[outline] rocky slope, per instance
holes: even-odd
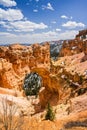
[[[20,122],[21,120],[21,125],[23,130],[29,130],[27,129],[36,130],[55,130],[62,130],[60,129],[67,130],[87,130],[87,93],[78,97],[72,98],[70,103],[64,104],[62,103],[53,107],[53,109],[55,113],[56,118],[55,119],[53,122],[48,120],[47,121],[45,120],[46,110],[41,110],[39,105],[38,104],[39,99],[34,97],[30,97],[27,99],[23,97],[16,97],[9,95],[4,94],[0,94],[0,109],[1,107],[0,116],[0,122],[2,119],[2,113],[4,113],[3,105],[4,101],[6,101],[8,108],[9,111],[9,106],[12,106],[13,103],[17,108],[16,113],[11,117],[17,116],[17,118]],[[14,123],[14,119],[13,117],[12,123]],[[12,111],[13,110],[15,109],[13,105]],[[1,127],[1,121],[0,123],[0,129]],[[22,116],[19,118],[18,118],[19,116],[18,115]],[[39,110],[41,111],[38,111]]]

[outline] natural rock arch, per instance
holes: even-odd
[[[58,104],[59,98],[59,91],[60,87],[58,83],[57,77],[49,73],[51,72],[45,68],[34,68],[30,71],[32,72],[36,72],[37,73],[42,77],[43,85],[44,88],[42,90],[39,94],[40,102],[42,107],[45,107],[49,101],[51,104],[51,105],[55,105]]]

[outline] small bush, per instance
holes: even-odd
[[[83,94],[86,93],[87,89],[87,88],[80,88],[77,92],[78,96]]]
[[[53,121],[55,118],[55,113],[54,113],[52,108],[48,102],[47,108],[47,112],[45,118],[45,120],[49,120]]]
[[[84,81],[82,76],[80,76],[79,84],[82,84],[83,82]]]

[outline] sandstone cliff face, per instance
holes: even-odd
[[[46,44],[42,46],[38,44],[35,44],[31,46],[25,46],[18,44],[14,44],[10,46],[6,47],[0,47],[0,87],[8,88],[12,89],[13,88],[17,88],[15,89],[21,90],[22,88],[23,81],[26,73],[30,73],[30,72],[33,67],[38,67],[43,66],[41,67],[49,69],[50,65],[50,52],[49,50],[50,48],[48,43],[46,43]]]
[[[78,32],[80,33],[76,35],[75,39],[71,40],[65,40],[62,48],[60,52],[59,56],[68,56],[76,54],[83,52],[84,52],[85,55],[87,55],[87,30],[83,30]]]
[[[70,40],[64,41],[64,43],[59,55],[60,56],[64,57],[62,56],[68,56],[76,54],[83,52],[84,52],[86,56],[87,54],[87,41],[80,40],[76,39],[72,40]]]
[[[18,83],[19,77],[18,77],[13,69],[12,64],[5,59],[1,58],[0,59],[0,87],[9,88],[17,88],[18,87]]]

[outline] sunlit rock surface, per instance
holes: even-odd
[[[41,67],[49,69],[50,67],[50,50],[49,52],[50,47],[48,43],[47,43],[42,46],[38,44],[35,44],[31,46],[25,46],[18,44],[14,44],[10,46],[6,47],[0,47],[0,87],[9,88],[16,88],[20,90],[21,88],[22,90],[23,79],[24,81],[25,74],[30,73],[31,69],[35,67]]]

